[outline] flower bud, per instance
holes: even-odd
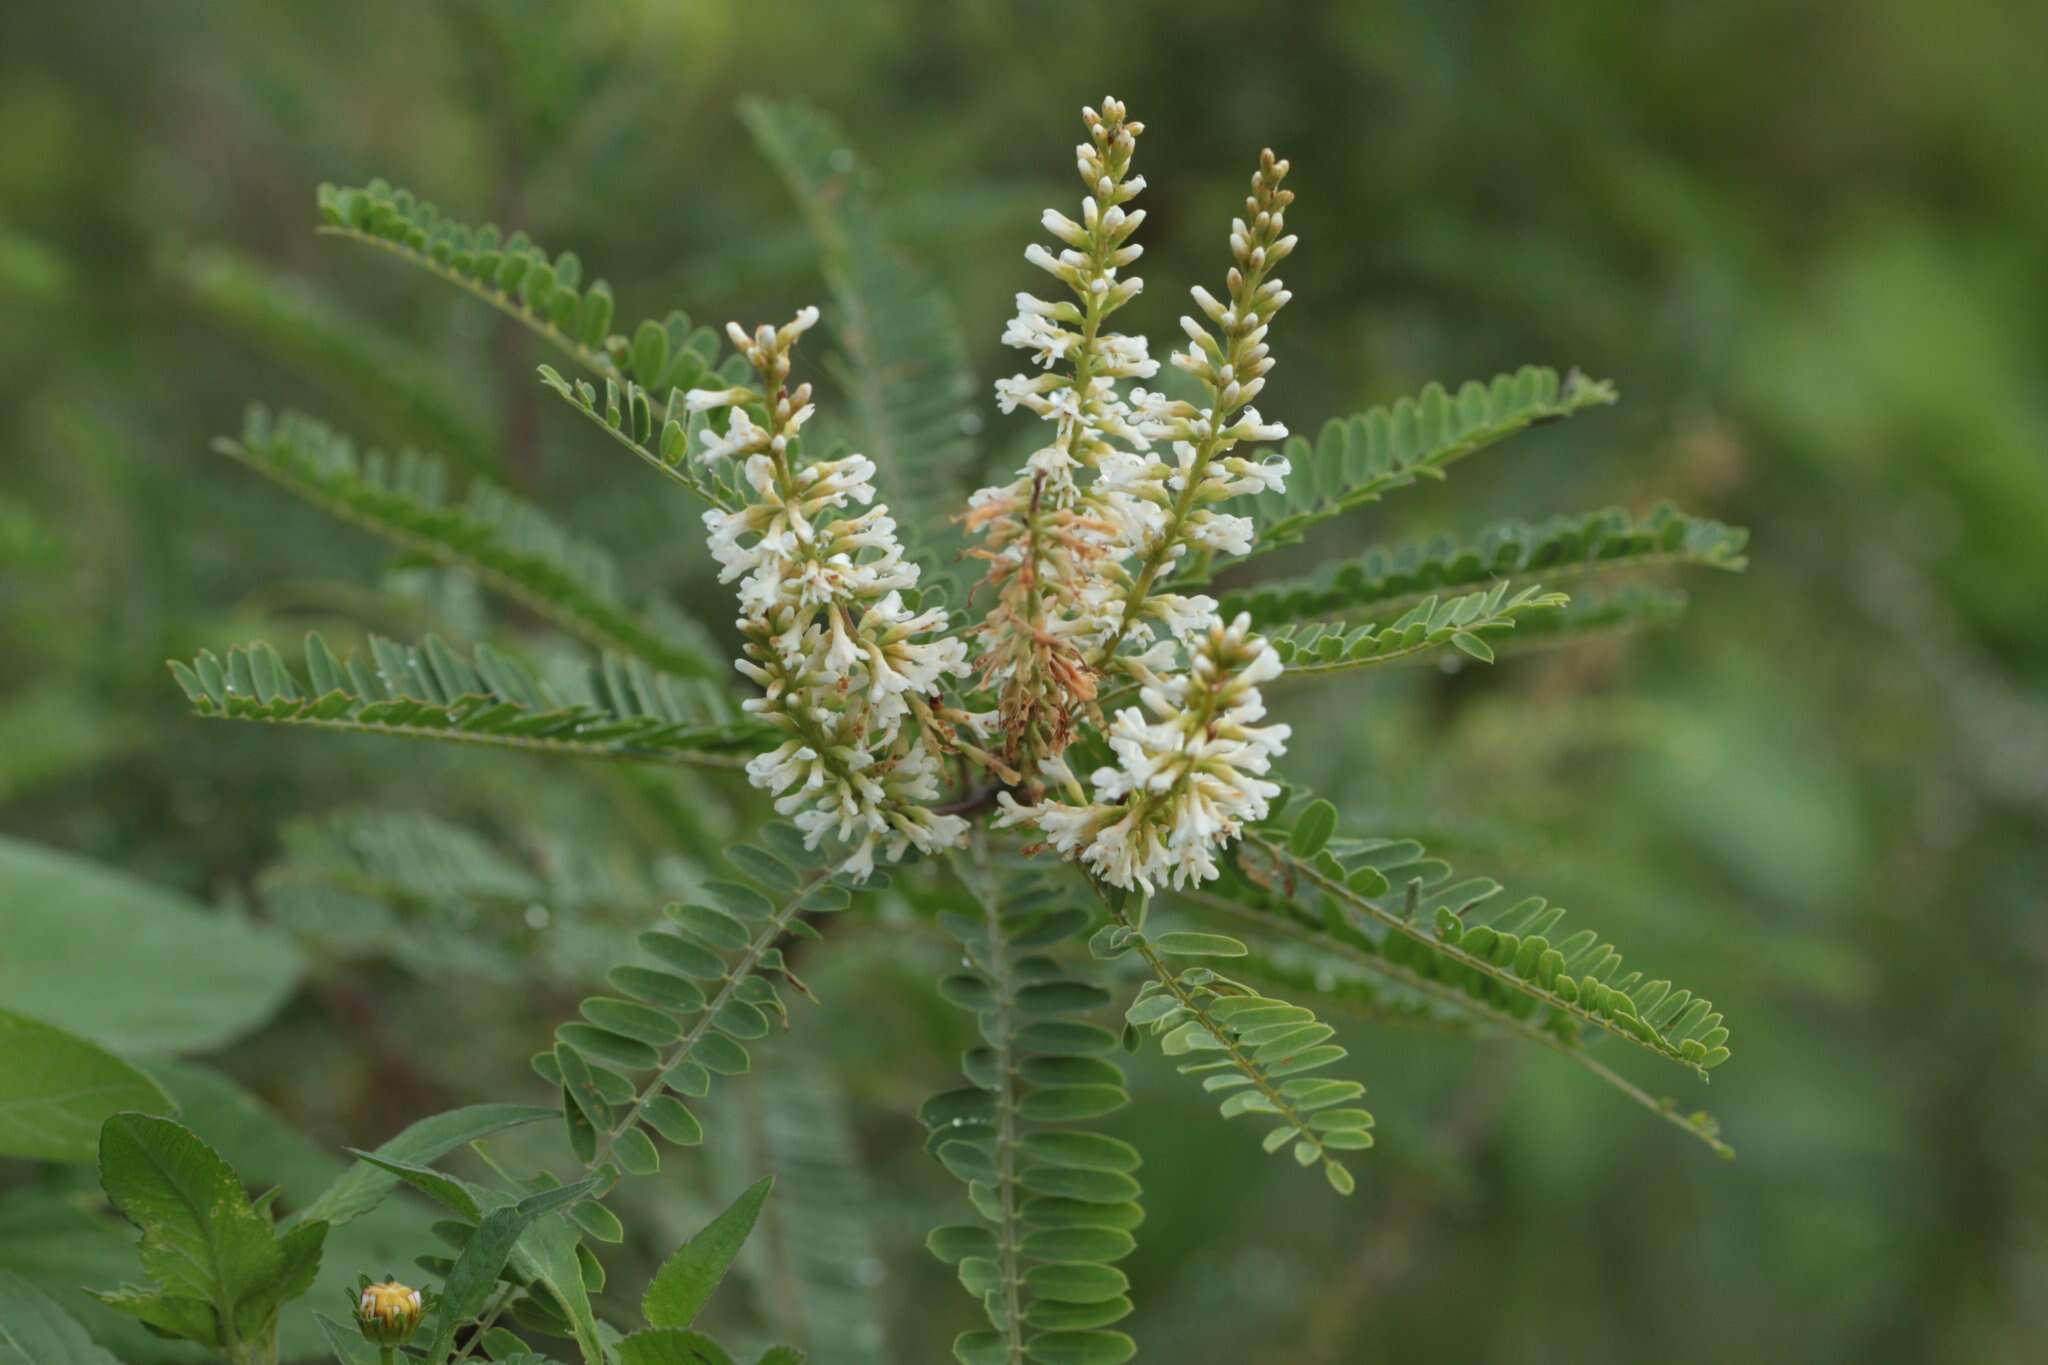
[[[381,1283],[367,1284],[362,1288],[357,1304],[357,1318],[360,1329],[367,1340],[379,1346],[403,1345],[421,1321],[423,1306],[421,1293],[392,1279]]]

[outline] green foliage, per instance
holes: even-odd
[[[717,508],[730,510],[745,500],[734,485],[714,472],[698,469],[686,453],[709,418],[688,412],[683,388],[671,387],[657,414],[655,393],[633,379],[606,378],[602,391],[586,379],[569,380],[549,365],[539,366],[540,379],[550,390],[646,464]],[[737,374],[728,372],[722,378],[735,379]]]
[[[1314,967],[1292,965],[1256,949],[1246,960],[1251,972],[1295,989],[1315,991],[1329,1001],[1364,1017],[1462,1035],[1493,1034],[1512,1036],[1554,1052],[1651,1113],[1675,1126],[1727,1158],[1734,1150],[1720,1140],[1718,1122],[1704,1111],[1682,1114],[1672,1100],[1655,1097],[1597,1059],[1580,1038],[1535,1017],[1489,1002],[1437,974],[1395,961],[1372,936],[1343,917],[1297,911],[1291,902],[1186,890],[1175,895],[1185,904],[1236,918],[1260,932],[1304,946]],[[1332,977],[1336,964],[1348,964],[1374,979]]]
[[[387,1163],[418,1165],[429,1164],[457,1148],[532,1122],[554,1117],[552,1108],[504,1104],[479,1104],[419,1119],[369,1154]],[[400,1181],[390,1168],[365,1158],[336,1178],[313,1202],[287,1222],[322,1221],[337,1227],[372,1211]]]
[[[587,1363],[602,1361],[603,1355],[575,1230],[561,1211],[594,1194],[600,1182],[593,1176],[564,1187],[543,1173],[515,1192],[458,1179],[425,1165],[357,1151],[358,1157],[383,1169],[432,1198],[457,1215],[458,1223],[436,1225],[458,1251],[458,1259],[416,1258],[422,1268],[441,1275],[455,1297],[472,1311],[481,1303],[474,1290],[480,1281],[487,1292],[499,1271],[483,1272],[492,1263],[515,1270],[514,1286],[524,1292],[516,1300],[509,1293],[488,1313],[492,1319],[509,1305],[514,1313],[558,1335],[575,1337]],[[436,1314],[434,1332],[456,1330],[462,1323],[445,1308]],[[469,1257],[460,1283],[454,1276]]]
[[[483,1213],[447,1275],[432,1318],[422,1324],[428,1360],[439,1360],[447,1354],[460,1327],[481,1315],[519,1241],[536,1219],[573,1203],[596,1186],[595,1178],[572,1185],[547,1189]],[[585,1338],[586,1321],[576,1323],[587,1354],[595,1335]],[[587,1317],[587,1305],[578,1318]]]
[[[694,1323],[761,1217],[771,1180],[760,1180],[662,1265],[641,1302],[647,1326],[622,1337],[597,1315],[608,1273],[595,1248],[629,1240],[609,1194],[706,1137],[693,1101],[754,1064],[750,1046],[789,1021],[784,988],[808,995],[783,946],[865,890],[891,890],[894,909],[931,917],[966,953],[938,994],[974,1017],[979,1039],[962,1060],[968,1082],[921,1107],[930,1153],[965,1185],[979,1223],[938,1227],[927,1242],[981,1304],[989,1325],[954,1341],[964,1365],[1115,1365],[1134,1354],[1124,1261],[1141,1220],[1136,1148],[1077,1126],[1129,1103],[1113,1033],[1083,1019],[1113,997],[1079,971],[1070,943],[1092,924],[1071,883],[1039,874],[980,829],[960,871],[978,914],[919,867],[859,882],[787,825],[724,851],[732,874],[680,879],[689,889],[531,1062],[560,1108],[478,1107],[423,1120],[328,1184],[284,1233],[311,1241],[409,1184],[455,1214],[434,1229],[455,1255],[414,1258],[443,1284],[422,1339],[429,1362],[447,1356],[465,1328],[494,1360],[532,1359],[520,1330],[573,1338],[587,1365],[718,1365],[734,1358]],[[1493,917],[1472,914],[1498,887],[1459,882],[1415,845],[1343,837],[1334,805],[1322,802],[1243,834],[1221,881],[1173,898],[1263,931],[1252,941],[1198,928],[1146,929],[1147,905],[1096,887],[1110,913],[1089,948],[1107,962],[1136,955],[1147,973],[1125,1011],[1125,1045],[1148,1033],[1233,1116],[1267,1117],[1266,1151],[1286,1150],[1343,1195],[1357,1186],[1343,1155],[1375,1144],[1362,1083],[1323,1074],[1347,1055],[1330,1025],[1280,991],[1387,1020],[1505,1032],[1544,1044],[1718,1147],[1710,1119],[1679,1117],[1585,1054],[1582,1029],[1623,1037],[1703,1074],[1727,1056],[1719,1014],[1662,982],[1644,983],[1589,933],[1549,944],[1559,912],[1532,900]],[[600,662],[541,678],[486,643],[464,655],[431,635],[415,647],[372,636],[364,655],[343,660],[310,635],[302,674],[260,642],[170,667],[198,714],[672,765],[735,768],[777,736],[744,714],[726,669],[625,596],[617,563],[530,504],[478,480],[456,504],[438,459],[364,451],[312,418],[255,411],[224,452],[413,555],[461,569],[603,653]],[[1553,640],[1650,619],[1654,599],[1615,597],[1568,616],[1566,597],[1510,578],[1742,563],[1743,533],[1662,509],[1640,522],[1611,511],[1368,554],[1301,579],[1242,591],[1224,605],[1256,616],[1288,674],[1310,677],[1453,650],[1491,662],[1497,641]],[[832,123],[806,105],[750,102],[742,116],[797,198],[822,253],[854,442],[873,456],[920,559],[944,558],[975,458],[964,345],[939,292],[886,238],[875,188]],[[580,260],[455,222],[380,181],[362,190],[321,187],[322,230],[384,249],[486,301],[570,356],[590,377],[539,367],[544,385],[650,467],[723,512],[755,502],[732,470],[701,468],[687,453],[731,417],[686,393],[742,380],[747,367],[679,313],[614,334],[609,288],[582,285]],[[1533,425],[1615,400],[1611,385],[1532,367],[1449,394],[1439,386],[1288,443],[1289,491],[1257,495],[1255,556]],[[265,883],[266,903],[310,938],[335,937],[350,898],[426,919],[442,911],[526,918],[550,886],[528,867],[451,825],[386,811],[293,836],[292,858]],[[578,1176],[513,1175],[481,1142],[558,1112]],[[480,1184],[432,1164],[467,1146],[496,1177]],[[959,780],[946,803],[977,818],[998,793]],[[629,878],[615,883],[612,910],[657,899]],[[362,1359],[341,1328],[322,1322],[345,1363]],[[1219,567],[1202,557],[1180,581],[1198,583]],[[443,966],[490,962],[488,930],[474,954]],[[1092,698],[1107,711],[1137,687]]]
[[[19,1276],[0,1270],[0,1365],[119,1365],[117,1359],[93,1341],[89,1334],[55,1302]]]
[[[781,173],[819,246],[824,276],[836,306],[827,318],[844,357],[839,386],[853,403],[856,445],[878,464],[877,478],[913,553],[933,573],[952,574],[960,538],[952,525],[977,474],[975,385],[952,304],[929,276],[895,246],[882,218],[874,175],[850,150],[845,134],[829,117],[802,100],[744,100],[740,111],[761,150]]]
[[[497,650],[480,644],[468,660],[432,635],[413,647],[372,635],[368,661],[352,654],[338,659],[318,634],[307,635],[305,675],[296,675],[273,647],[263,642],[231,648],[225,661],[205,650],[189,666],[173,660],[169,666],[200,716],[430,739],[586,757],[632,758],[716,767],[737,765],[727,752],[755,734],[723,691],[707,683],[659,673],[637,660],[608,655],[575,675],[543,681]]]
[[[727,1273],[754,1226],[775,1179],[771,1175],[748,1187],[733,1203],[663,1262],[642,1298],[643,1316],[652,1327],[688,1328]]]
[[[101,1131],[100,1178],[110,1202],[143,1232],[138,1249],[144,1271],[157,1283],[152,1287],[95,1292],[100,1301],[160,1331],[220,1349],[231,1362],[272,1358],[280,1305],[306,1293],[317,1271],[328,1224],[310,1220],[280,1232],[247,1196],[232,1168],[190,1131],[169,1120],[129,1112],[109,1118]]]
[[[1617,509],[1554,518],[1536,525],[1510,521],[1489,528],[1468,543],[1441,536],[1389,548],[1374,547],[1360,556],[1330,564],[1308,577],[1259,584],[1222,597],[1220,611],[1227,619],[1245,611],[1259,627],[1388,610],[1428,595],[1488,585],[1515,575],[1540,572],[1549,583],[1576,574],[1631,572],[1666,566],[1697,566],[1739,571],[1745,564],[1747,532],[1661,506],[1638,520]]]
[[[1623,1040],[1688,1068],[1702,1077],[1728,1059],[1727,1030],[1709,1002],[1664,980],[1646,980],[1642,971],[1622,972],[1622,956],[1590,929],[1554,938],[1566,911],[1537,896],[1499,906],[1500,884],[1485,878],[1455,880],[1448,864],[1429,857],[1416,841],[1331,838],[1316,804],[1303,813],[1315,825],[1307,838],[1294,839],[1278,813],[1271,825],[1248,833],[1245,851],[1214,894],[1305,924],[1421,979],[1441,982],[1510,1017],[1538,1023],[1567,1044],[1578,1045],[1586,1028]]]
[[[1363,1083],[1310,1075],[1345,1058],[1347,1049],[1331,1041],[1336,1030],[1317,1019],[1312,1010],[1267,996],[1202,964],[1175,967],[1167,958],[1243,958],[1250,952],[1243,942],[1225,935],[1185,931],[1147,935],[1142,916],[1128,914],[1111,899],[1115,922],[1099,931],[1091,946],[1098,957],[1113,959],[1135,951],[1152,973],[1125,1012],[1128,1028],[1150,1030],[1166,1057],[1196,1057],[1177,1066],[1182,1075],[1201,1076],[1205,1092],[1223,1095],[1218,1108],[1225,1120],[1249,1113],[1278,1121],[1263,1140],[1269,1154],[1288,1146],[1300,1166],[1320,1165],[1331,1188],[1346,1196],[1355,1190],[1355,1177],[1334,1153],[1371,1147],[1373,1115],[1349,1103],[1365,1093]]]
[[[1497,7],[1478,25],[1458,6],[1120,7],[1085,40],[1027,8],[797,3],[771,27],[753,6],[151,6],[84,0],[12,7],[0,51],[3,350],[22,377],[0,404],[0,828],[181,892],[228,923],[286,919],[272,832],[280,818],[380,840],[344,904],[340,858],[293,901],[362,940],[288,927],[310,969],[289,1004],[208,1055],[259,1090],[280,1125],[371,1144],[423,1113],[480,1098],[527,1100],[523,1058],[658,905],[704,875],[698,851],[751,835],[765,801],[733,775],[514,759],[193,725],[156,664],[187,641],[298,638],[302,602],[397,637],[535,641],[554,632],[516,607],[487,635],[460,573],[403,572],[386,604],[304,575],[375,549],[236,479],[206,447],[252,393],[295,403],[361,436],[466,457],[406,400],[424,389],[506,446],[523,491],[636,570],[687,551],[689,500],[577,441],[528,381],[525,328],[416,269],[307,231],[313,178],[386,165],[604,267],[622,306],[756,320],[822,302],[813,360],[839,318],[802,221],[729,107],[750,72],[833,111],[876,174],[891,235],[958,300],[981,373],[1018,368],[991,326],[1032,279],[1018,235],[1047,202],[1075,211],[1061,159],[1073,111],[1046,83],[1137,92],[1155,204],[1136,315],[1168,330],[1264,137],[1296,161],[1303,236],[1263,408],[1302,431],[1439,378],[1560,356],[1625,382],[1630,404],[1334,522],[1207,589],[1214,598],[1412,536],[1673,494],[1688,512],[1756,526],[1766,579],[1689,581],[1697,617],[1645,649],[1596,629],[1599,584],[1528,571],[1576,600],[1488,640],[1508,668],[1470,668],[1449,652],[1266,701],[1296,731],[1281,776],[1316,782],[1356,833],[1413,834],[1454,862],[1548,894],[1763,1034],[1708,1090],[1611,1040],[1550,1054],[1459,988],[1375,972],[1330,934],[1235,903],[1161,896],[1157,921],[1239,935],[1252,952],[1211,966],[1324,1016],[1369,1069],[1381,1137],[1348,1203],[1258,1157],[1149,1056],[1114,1130],[1147,1153],[1145,1246],[1127,1262],[1144,1360],[1639,1360],[1649,1314],[1663,1353],[1689,1359],[2027,1360],[2038,1347],[2035,1283],[2047,1196],[2026,1131],[2048,1092],[2032,907],[2043,869],[2048,574],[2038,305],[2048,202],[2037,18],[2025,4],[1714,6]],[[747,1082],[701,1106],[708,1146],[612,1201],[629,1228],[599,1308],[621,1331],[690,1194],[781,1176],[747,1257],[752,1299],[721,1291],[735,1357],[751,1362],[770,1326],[833,1359],[832,1323],[883,1324],[887,1362],[942,1360],[967,1313],[940,1266],[899,1264],[951,1188],[900,1147],[904,1076],[934,1076],[959,1021],[929,1003],[928,868],[791,960],[833,1011],[756,1062],[764,1087],[829,1077],[869,1190],[823,1199],[867,1244],[820,1233]],[[0,1162],[0,1255],[129,1365],[192,1365],[205,1356],[80,1297],[77,1283],[117,1284],[133,1235],[69,1166]],[[0,1005],[95,1036],[15,1000],[26,989],[79,1016],[185,980],[196,1009],[237,949],[100,984],[88,957],[53,974],[0,948]],[[267,293],[296,277],[416,383],[259,319],[189,287],[216,243]],[[1708,1098],[1753,1159],[1721,1169],[1567,1072],[1603,1058],[1689,1107]],[[399,824],[430,812],[525,873],[536,895],[516,903],[474,865],[381,880]],[[381,1272],[427,1249],[424,1202],[405,1192],[332,1236],[324,1262]],[[325,1183],[254,1159],[150,1058],[187,1124],[289,1210]],[[572,909],[555,876],[571,849],[646,884]],[[820,1241],[845,1246],[846,1314],[801,1269]],[[576,1360],[572,1343],[507,1344],[504,1316],[471,1357]],[[304,1302],[282,1314],[280,1358],[326,1358]],[[487,1144],[510,1167],[560,1146],[542,1124]],[[821,442],[852,409],[813,365]],[[1470,1050],[1407,1029],[1422,1012],[1492,1043]],[[1024,431],[981,403],[1007,468]],[[1233,54],[1228,90],[1188,72]],[[119,921],[80,938],[126,956]],[[0,888],[0,922],[43,909]],[[346,1322],[331,1283],[310,1302]]]
[[[150,1078],[116,1056],[83,1039],[25,1017],[0,1010],[0,1156],[37,1160],[89,1163],[96,1159],[101,1124],[123,1110],[169,1109],[169,1100]]]
[[[1446,466],[1539,423],[1557,421],[1590,407],[1617,402],[1613,385],[1572,372],[1561,381],[1554,370],[1531,366],[1495,377],[1489,385],[1469,380],[1453,395],[1435,383],[1417,395],[1352,417],[1327,421],[1313,446],[1303,437],[1290,438],[1284,450],[1291,468],[1284,492],[1269,491],[1252,498],[1252,513],[1260,530],[1255,555],[1298,541],[1309,528],[1423,478],[1442,478]]]
[[[801,846],[793,831],[770,837],[777,850],[746,843],[726,851],[739,876],[706,884],[702,903],[676,903],[665,908],[669,926],[639,935],[643,960],[619,965],[609,976],[614,992],[583,1000],[579,1019],[559,1026],[553,1050],[535,1055],[533,1065],[542,1078],[561,1089],[570,1144],[586,1167],[631,1175],[651,1174],[661,1161],[655,1137],[684,1148],[701,1142],[704,1129],[683,1100],[707,1095],[712,1077],[742,1074],[752,1065],[747,1045],[768,1035],[773,1021],[787,1026],[788,1012],[776,982],[807,990],[791,971],[779,945],[790,935],[816,936],[803,913],[837,913],[852,904],[847,883]]]
[[[5,905],[4,995],[8,1008],[113,1049],[146,1052],[196,1051],[221,1045],[268,1020],[288,996],[301,972],[299,956],[281,936],[228,914],[210,913],[182,896],[56,852],[0,838],[0,903]],[[81,980],[95,983],[90,993],[76,988]]]
[[[872,1216],[882,1192],[871,1175],[856,1122],[861,1112],[850,1105],[838,1070],[809,1050],[755,1074],[739,1108],[726,1108],[724,1132],[707,1144],[731,1150],[721,1167],[768,1168],[776,1173],[775,1194],[751,1243],[756,1253],[743,1267],[778,1334],[803,1342],[814,1365],[888,1365],[898,1357],[891,1347],[887,1302],[877,1293],[874,1278],[891,1231]]]
[[[473,479],[460,502],[449,501],[446,467],[437,459],[407,449],[392,457],[377,449],[359,451],[353,441],[312,418],[289,411],[275,417],[259,405],[248,410],[241,439],[216,441],[216,448],[316,504],[413,554],[469,571],[484,583],[596,648],[632,656],[652,667],[692,678],[723,675],[707,656],[703,641],[671,627],[681,614],[668,603],[654,611],[629,607],[619,565],[606,550],[565,530],[541,509],[485,479]]]
[[[1084,930],[1090,916],[1069,904],[1057,884],[1032,885],[1028,878],[997,886],[985,864],[969,875],[982,912],[977,918],[946,911],[939,923],[966,950],[967,968],[940,981],[940,995],[975,1016],[981,1042],[963,1057],[969,1085],[934,1096],[920,1109],[931,1151],[952,1174],[967,1183],[970,1203],[988,1225],[937,1227],[927,1243],[983,1305],[992,1327],[956,1339],[953,1354],[964,1364],[1060,1360],[1118,1362],[1135,1353],[1130,1337],[1105,1329],[1131,1312],[1127,1277],[1113,1264],[1131,1253],[1140,1221],[1137,1150],[1104,1135],[1065,1126],[1112,1113],[1128,1102],[1113,1034],[1081,1018],[1109,1004],[1109,994],[1045,951]]]
[[[618,938],[644,919],[645,907],[680,889],[676,872],[667,862],[649,866],[625,849],[598,844],[577,830],[548,827],[511,830],[495,841],[450,820],[420,809],[346,808],[318,821],[293,821],[281,830],[285,857],[265,868],[258,881],[265,916],[291,932],[308,953],[328,962],[394,961],[423,979],[450,975],[504,982],[561,982],[573,988],[586,984],[614,959]]]
[[[1448,647],[1484,662],[1492,662],[1494,650],[1486,637],[1517,629],[1520,617],[1551,614],[1569,602],[1563,593],[1545,593],[1536,584],[1509,594],[1510,583],[1501,581],[1492,588],[1439,601],[1435,596],[1426,597],[1389,624],[1367,623],[1353,627],[1312,625],[1284,627],[1267,637],[1291,676],[1311,677],[1392,662]]]

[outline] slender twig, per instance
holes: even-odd
[[[747,755],[709,752],[639,748],[598,742],[554,739],[336,719],[304,719],[232,714],[218,710],[198,713],[206,719],[249,721],[274,725],[297,726],[412,739],[417,739],[581,757],[650,762],[716,769],[737,769],[746,766]]]

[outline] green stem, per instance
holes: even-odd
[[[323,729],[581,757],[660,763],[714,769],[742,769],[748,760],[742,755],[698,751],[646,749],[588,741],[563,740],[338,719],[307,719],[233,714],[218,710],[197,713],[206,718],[291,726],[303,725]]]
[[[461,1350],[452,1358],[451,1365],[461,1365],[482,1340],[485,1334],[494,1327],[498,1319],[509,1305],[513,1291],[508,1287],[482,1318],[478,1320],[470,1337]],[[388,1359],[380,1362],[380,1365],[392,1365]]]
[[[981,964],[990,976],[995,1002],[995,1024],[991,1041],[1000,1085],[996,1093],[998,1189],[1002,1216],[999,1241],[1000,1271],[1005,1297],[1005,1346],[1008,1365],[1024,1365],[1024,1352],[1021,1255],[1017,1238],[1018,1218],[1016,1159],[1017,1143],[1016,1082],[1011,1038],[1013,981],[1010,971],[1008,947],[989,868],[985,833],[977,826],[974,841],[974,857],[980,885],[976,897],[981,903],[990,945],[987,960]]]

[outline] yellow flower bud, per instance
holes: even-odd
[[[357,1318],[364,1338],[380,1346],[396,1346],[404,1343],[418,1325],[423,1311],[422,1297],[419,1291],[393,1280],[364,1286],[357,1304]]]

